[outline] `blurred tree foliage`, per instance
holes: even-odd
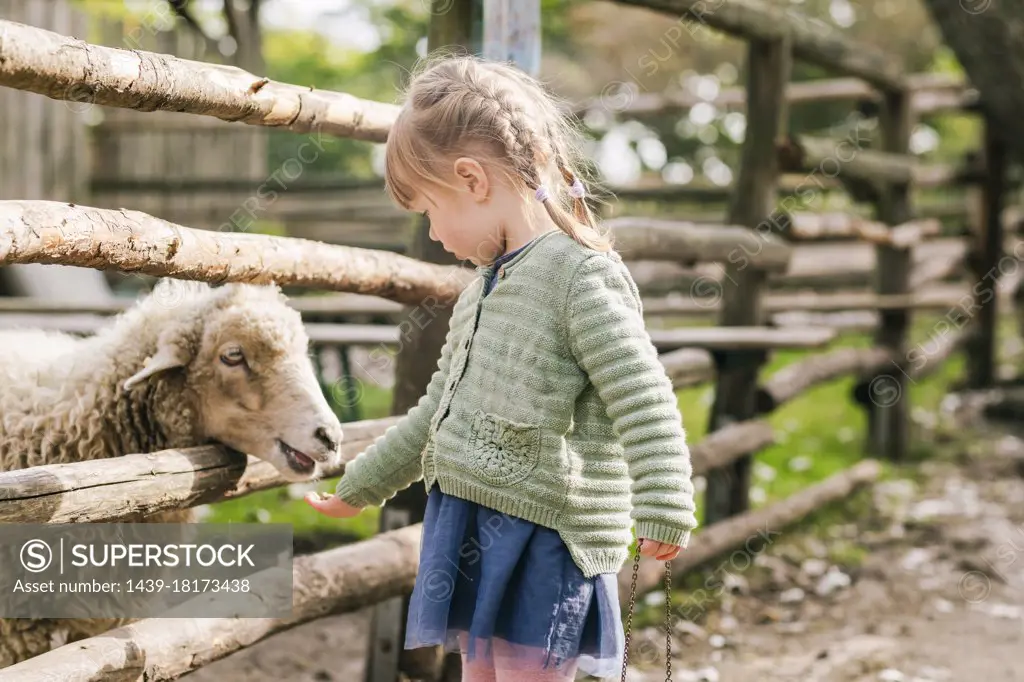
[[[542,0],[543,55],[541,78],[564,99],[578,103],[594,97],[613,102],[645,93],[690,90],[707,94],[743,84],[744,44],[702,26],[684,25],[672,16],[598,0]],[[318,88],[338,90],[374,100],[396,101],[411,68],[425,52],[428,17],[424,0],[349,0],[343,11],[358,14],[379,31],[379,46],[368,52],[339,48],[318,33],[262,27],[262,43],[267,75],[274,79]],[[617,171],[633,163],[632,176],[659,175],[680,181],[716,179],[724,184],[736,163],[745,125],[745,114],[704,107],[699,111],[634,122],[611,116],[607,106],[597,108],[584,122],[593,142],[587,151],[596,159],[613,159]],[[954,56],[941,45],[939,34],[918,0],[770,0],[822,25],[843,31],[849,37],[885,51],[910,71],[960,72]],[[315,139],[324,149],[309,171],[372,178],[379,163],[379,149],[374,145],[325,137]],[[927,158],[955,159],[977,145],[977,126],[971,117],[947,115],[923,122],[927,129],[922,148]],[[851,118],[852,102],[836,102],[792,107],[788,123],[793,131],[840,134],[874,114],[870,105],[862,105],[857,118]],[[292,157],[309,136],[274,131],[271,138],[270,162],[273,169]],[[110,0],[76,0],[91,11],[126,12],[137,4]],[[833,77],[819,68],[798,61],[793,68],[794,81]],[[940,144],[925,144],[933,136]],[[265,5],[282,0],[262,0]]]

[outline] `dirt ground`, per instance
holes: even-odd
[[[717,576],[706,600],[692,597],[676,608],[690,617],[676,620],[672,679],[677,682],[816,681],[841,682],[1005,682],[1024,680],[1024,441],[1006,427],[977,421],[976,402],[951,400],[947,413],[918,420],[927,426],[943,421],[947,430],[960,431],[961,439],[944,447],[945,456],[905,467],[905,475],[879,483],[830,515],[826,526],[783,532],[757,557],[732,555],[708,572]],[[370,610],[322,620],[279,634],[186,677],[191,682],[332,682],[361,682]],[[636,629],[631,681],[664,680],[664,632],[649,627]],[[966,420],[974,430],[969,438],[961,438]],[[658,609],[657,597],[648,597],[646,608]]]

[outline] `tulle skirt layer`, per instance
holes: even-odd
[[[470,661],[481,661],[498,669],[531,671],[565,669],[574,664],[582,671],[599,678],[617,675],[621,669],[624,639],[618,596],[617,576],[612,573],[585,578],[556,531],[444,493],[435,484],[429,494],[424,524],[419,571],[411,599],[405,644],[407,649],[436,645],[465,654]]]

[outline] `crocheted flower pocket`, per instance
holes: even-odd
[[[524,480],[538,464],[541,441],[540,427],[517,423],[496,415],[476,410],[470,432],[470,455],[473,459],[475,475],[484,481],[494,485],[506,486]]]

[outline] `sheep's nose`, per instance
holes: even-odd
[[[314,433],[315,438],[321,442],[327,450],[333,452],[339,449],[342,438],[342,432],[340,426],[329,426],[331,427],[319,426]]]

